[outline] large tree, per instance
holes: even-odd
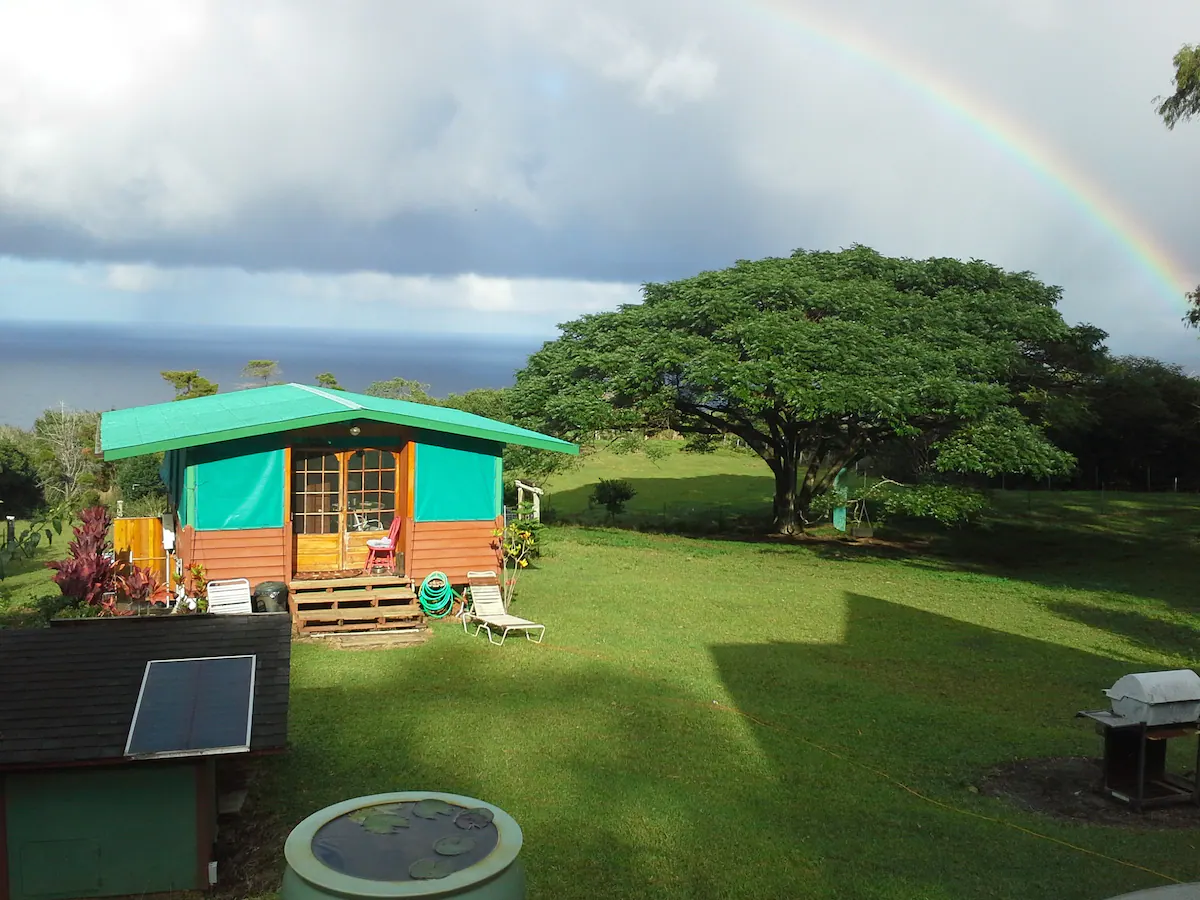
[[[1047,369],[1045,348],[1072,337],[1056,308],[1060,292],[1025,273],[1010,273],[980,261],[891,259],[860,245],[838,252],[804,252],[752,262],[674,282],[644,285],[644,301],[563,324],[561,337],[536,352],[519,374],[510,407],[517,418],[536,417],[546,429],[577,439],[597,430],[658,426],[666,415],[675,429],[685,433],[738,435],[765,461],[775,475],[774,523],[781,534],[800,530],[813,499],[826,490],[839,469],[898,438],[932,434],[938,469],[982,473],[1020,472],[1040,475],[1067,470],[1072,463],[1020,409],[1021,395],[1036,369]]]
[[[1200,44],[1194,45],[1184,45],[1172,59],[1175,68],[1174,83],[1175,91],[1169,96],[1155,98],[1159,114],[1168,128],[1172,129],[1180,122],[1187,121],[1200,114]],[[1191,307],[1184,319],[1191,327],[1200,327],[1200,286],[1185,296]]]

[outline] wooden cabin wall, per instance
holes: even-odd
[[[499,516],[496,520],[432,522],[413,522],[413,534],[407,552],[406,566],[410,577],[417,583],[432,571],[443,571],[452,583],[457,585],[466,584],[466,572],[474,570],[487,570],[500,571],[499,540],[493,533],[503,527],[503,518]]]
[[[248,578],[251,588],[263,581],[289,581],[287,529],[282,528],[248,529],[213,531],[197,531],[189,526],[183,530],[179,551],[186,564],[204,564],[206,579]]]

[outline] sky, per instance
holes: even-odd
[[[1107,329],[1114,351],[1159,356],[1200,370],[1200,341],[1180,324],[1184,291],[1200,283],[1200,121],[1168,131],[1154,112],[1153,97],[1171,91],[1171,57],[1182,43],[1200,40],[1200,6],[1192,0],[827,0],[505,0],[339,0],[105,0],[6,0],[0,4],[0,326],[41,322],[136,328],[172,335],[196,326],[549,338],[558,323],[639,299],[639,285],[799,249],[835,249],[859,242],[896,256],[981,258],[1064,287],[1063,316]]]

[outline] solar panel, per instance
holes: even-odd
[[[149,661],[146,666],[127,741],[125,756],[138,758],[192,756],[248,751],[250,745],[256,656],[246,655],[205,658]]]

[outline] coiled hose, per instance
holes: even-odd
[[[432,618],[442,618],[449,613],[457,596],[450,584],[448,577],[442,572],[436,571],[428,574],[421,583],[418,594],[419,604],[426,615]]]

